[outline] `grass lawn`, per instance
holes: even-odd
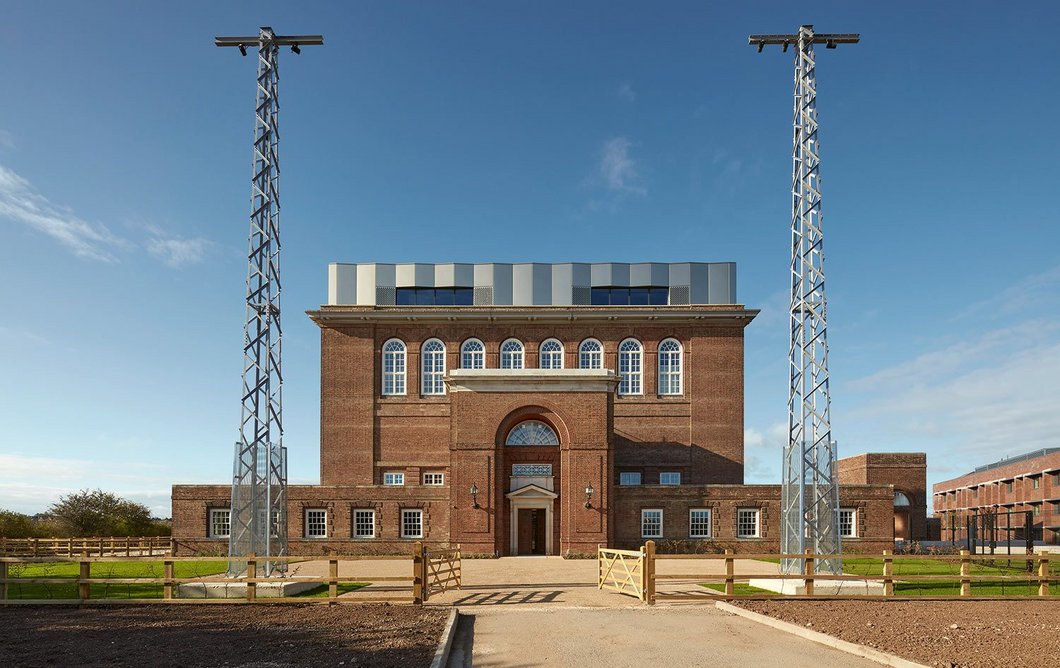
[[[936,596],[949,595],[958,596],[960,591],[960,559],[955,555],[952,560],[920,559],[913,557],[894,557],[892,571],[896,581],[894,586],[895,594],[906,596],[929,595]],[[972,582],[971,596],[1038,596],[1038,582],[1014,579],[1007,581],[985,582]],[[1013,559],[1010,566],[1006,561],[983,560],[979,561],[972,559],[970,570],[971,576],[1027,576],[1026,561],[1019,559]],[[843,557],[843,572],[852,575],[883,576],[883,557],[859,557]],[[902,581],[903,576],[917,576],[922,575],[944,575],[953,576],[954,580]],[[1055,595],[1060,588],[1053,586],[1050,591]],[[779,564],[779,559],[765,560]]]
[[[301,597],[328,598],[328,584],[322,584],[295,596]],[[368,583],[337,583],[338,596],[359,589],[368,585]]]
[[[746,583],[734,582],[733,595],[752,595],[775,596],[779,596],[778,593],[752,586]],[[702,587],[723,593],[725,592],[725,583],[701,583]]]
[[[135,562],[99,562],[90,564],[90,578],[113,578],[164,577],[163,561],[139,561]],[[55,584],[9,583],[7,596],[12,599],[79,599],[78,585],[72,582]],[[77,579],[79,572],[79,564],[67,562],[9,564],[9,578],[64,578]],[[90,585],[90,598],[163,598],[163,584],[110,584],[100,583]],[[227,571],[227,561],[179,561],[174,563],[174,578],[206,577]]]

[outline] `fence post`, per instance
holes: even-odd
[[[734,560],[733,555],[734,553],[732,549],[726,549],[725,552],[725,593],[728,597],[734,595]]]
[[[883,555],[884,596],[893,596],[894,592],[893,585],[893,558],[890,550],[884,550]]]
[[[71,559],[74,555],[74,541],[72,537],[68,539],[67,557]]]
[[[427,598],[426,594],[424,578],[425,571],[424,566],[424,550],[422,541],[418,541],[414,544],[413,551],[413,604],[422,605]]]
[[[39,557],[39,538],[33,538],[33,557]]]
[[[602,555],[602,548],[600,544],[598,544],[597,560],[598,568],[598,589],[602,589],[603,583],[603,572],[604,574]]]
[[[8,597],[8,584],[6,580],[8,578],[9,568],[9,563],[3,560],[0,564],[0,600],[6,600]]]
[[[961,559],[960,570],[960,596],[966,597],[971,595],[971,590],[970,567],[971,566],[970,553],[968,550],[960,550]]]
[[[1043,552],[1038,559],[1038,574],[1039,578],[1050,578],[1050,573],[1049,555]],[[1038,596],[1049,596],[1049,591],[1050,583],[1048,579],[1039,579]]]
[[[645,543],[644,558],[644,563],[642,569],[645,581],[644,594],[645,601],[650,605],[654,605],[656,601],[655,590],[655,552],[656,548],[654,540],[650,540]]]
[[[338,576],[338,560],[333,558],[329,560],[329,578],[331,578],[328,584],[328,596],[332,599],[337,598],[337,583],[336,579]]]
[[[462,589],[462,557],[461,544],[458,543],[456,557],[459,568],[457,572],[457,580],[456,584],[458,589]]]
[[[164,586],[163,599],[173,599],[173,588],[174,564],[172,560],[164,560]]]
[[[256,584],[253,580],[257,578],[257,572],[255,554],[251,553],[248,558],[247,565],[246,599],[249,601],[256,601]]]
[[[814,557],[811,549],[805,549],[804,568],[804,581],[805,595],[810,596],[814,596]]]
[[[85,580],[90,578],[90,562],[86,561],[79,561],[79,580]],[[82,600],[86,600],[90,598],[90,584],[86,582],[79,582],[79,595]]]

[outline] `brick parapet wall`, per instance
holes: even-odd
[[[904,493],[910,501],[907,520],[904,516],[899,519],[899,525],[907,521],[910,540],[924,540],[927,536],[927,483],[926,479],[927,457],[925,453],[865,453],[837,460],[838,481],[841,485],[852,484],[893,485],[895,491]]]

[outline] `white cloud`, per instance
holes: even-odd
[[[615,137],[605,141],[602,148],[599,166],[599,173],[605,186],[611,191],[643,195],[646,194],[646,189],[638,184],[639,176],[636,163],[630,155],[632,144],[627,137]]]
[[[68,209],[55,205],[42,195],[41,196],[27,180],[0,164],[0,216],[28,226],[53,238],[80,257],[106,262],[117,262],[112,250],[127,247],[127,242],[115,235],[105,225],[86,222]]]
[[[631,82],[625,81],[620,84],[618,91],[619,97],[629,102],[633,102],[636,98],[636,94],[632,86]]]
[[[780,471],[784,447],[788,441],[788,426],[786,422],[777,422],[765,428],[746,427],[744,435],[745,451],[745,483],[759,483],[778,484],[780,480]]]
[[[177,237],[156,236],[147,241],[145,245],[149,253],[169,266],[175,268],[191,264],[202,263],[212,242],[202,238],[185,239]]]

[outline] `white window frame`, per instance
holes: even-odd
[[[387,471],[383,475],[383,484],[386,486],[405,486],[405,472]]]
[[[627,338],[619,344],[618,361],[618,368],[620,379],[618,394],[622,396],[635,396],[643,394],[643,344],[635,338]]]
[[[689,538],[712,538],[712,526],[713,514],[711,509],[707,508],[689,508]],[[695,519],[696,513],[706,513],[705,521],[701,520],[698,523]],[[696,533],[695,528],[697,524],[701,526],[705,525],[705,532]]]
[[[681,472],[669,471],[660,472],[659,477],[659,484],[664,485],[677,486],[681,485]],[[670,477],[669,481],[664,480],[666,477]]]
[[[444,486],[444,472],[430,471],[422,473],[422,484],[426,486]]]
[[[500,369],[521,369],[525,368],[525,346],[519,339],[509,338],[502,343],[500,349]]]
[[[461,358],[460,367],[467,369],[481,369],[485,368],[485,347],[482,341],[476,338],[472,338],[465,340],[461,347]]]
[[[377,538],[376,525],[376,509],[360,508],[353,509],[353,537],[356,539],[368,539]],[[370,524],[370,533],[361,533],[362,527]],[[368,521],[362,521],[364,515],[368,516]]]
[[[760,508],[745,508],[737,508],[737,538],[761,538]],[[753,517],[753,528],[751,534],[744,530],[745,522],[745,517]]]
[[[624,485],[633,486],[642,484],[642,476],[641,472],[635,471],[621,471],[619,478],[619,485]],[[633,481],[635,475],[635,482]]]
[[[658,395],[663,396],[674,396],[683,394],[683,347],[677,339],[668,338],[659,343],[658,354]]]
[[[328,512],[326,508],[306,508],[304,512],[304,537],[308,539],[327,539],[327,516]],[[317,526],[321,527],[322,533],[313,533]],[[319,515],[319,521],[311,518],[315,515]]]
[[[426,396],[441,396],[446,394],[444,379],[446,367],[446,351],[444,343],[435,337],[424,342],[421,348],[421,358],[420,362],[421,372],[421,395]]]
[[[401,525],[400,529],[402,538],[424,538],[424,518],[422,509],[413,509],[401,508]],[[408,519],[414,516],[419,516],[417,521],[419,529],[418,533],[411,533],[407,530],[411,525]]]
[[[209,538],[229,538],[231,530],[231,512],[230,508],[211,508],[209,511],[208,524]],[[216,530],[218,522],[215,518],[222,514],[227,515],[222,523],[228,527],[228,531],[224,533],[218,533]]]
[[[564,369],[564,348],[562,343],[558,339],[550,338],[541,343],[539,347],[539,368],[544,369]]]
[[[662,508],[653,508],[649,509],[642,509],[641,514],[641,530],[642,538],[654,539],[663,537],[663,520],[664,514]],[[653,533],[649,528],[648,520],[653,514],[657,514],[657,531]],[[650,524],[656,524],[656,521]]]
[[[603,345],[596,339],[590,338],[581,342],[579,349],[578,368],[599,369],[603,368]]]
[[[382,349],[382,395],[387,396],[402,396],[407,394],[407,346],[402,340],[394,338],[385,342]]]
[[[849,507],[841,507],[839,510],[839,533],[841,538],[858,538],[858,509]],[[844,525],[843,516],[846,512],[850,515],[849,524],[849,530],[844,531]]]

